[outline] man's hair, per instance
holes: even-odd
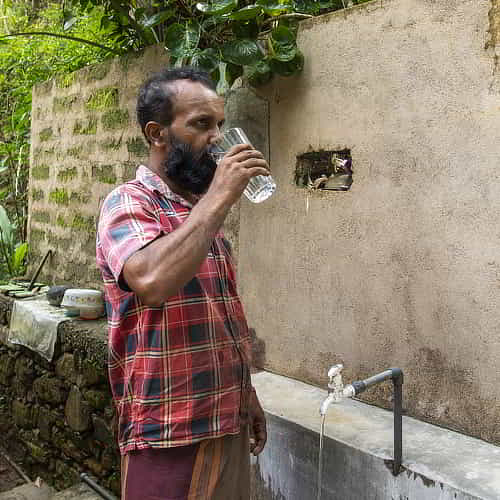
[[[189,80],[194,82],[198,82],[215,92],[216,88],[214,83],[208,73],[200,69],[186,66],[188,67],[165,69],[155,74],[143,83],[139,92],[136,111],[137,111],[137,119],[144,135],[149,142],[145,133],[145,126],[149,121],[153,121],[169,127],[174,118],[174,103],[173,98],[174,94],[173,87],[170,83],[180,80]]]

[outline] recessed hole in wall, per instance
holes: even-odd
[[[350,148],[341,150],[322,150],[305,153],[297,156],[297,160],[295,174],[295,184],[299,187],[317,190],[348,191],[352,184],[352,161]]]

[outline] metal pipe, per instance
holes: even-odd
[[[355,381],[350,384],[355,395],[362,393],[369,387],[382,382],[390,378],[393,382],[394,394],[393,398],[394,400],[393,406],[394,420],[394,458],[392,472],[396,476],[401,472],[402,454],[402,400],[403,396],[402,392],[403,376],[403,371],[399,368],[392,368],[368,378],[360,381]],[[344,391],[350,387],[347,385]]]
[[[26,483],[31,483],[31,480],[26,474],[9,456],[4,450],[0,450],[0,453],[2,456],[8,463],[16,472]]]
[[[117,498],[101,486],[95,481],[86,473],[81,473],[80,476],[81,480],[87,484],[99,495],[106,500],[117,500]]]

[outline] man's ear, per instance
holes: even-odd
[[[155,146],[156,148],[163,149],[165,148],[167,143],[168,133],[167,128],[154,121],[151,121],[146,124],[145,129],[145,134],[149,141],[151,145]]]

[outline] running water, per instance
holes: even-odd
[[[320,435],[319,455],[318,466],[318,477],[317,496],[317,500],[321,500],[322,486],[322,466],[323,458],[322,453],[323,449],[324,427],[326,415],[326,411],[322,418],[321,428]]]

